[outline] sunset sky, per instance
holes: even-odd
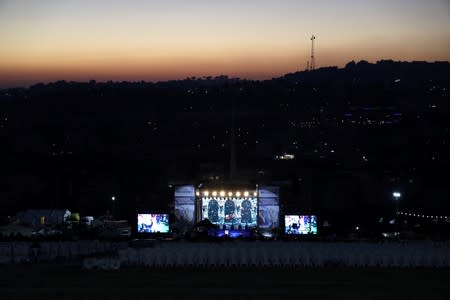
[[[19,86],[58,80],[144,80],[153,81],[185,78],[189,76],[220,75],[254,79],[265,79],[304,69],[310,54],[310,34],[316,35],[316,63],[317,67],[334,65],[343,66],[349,61],[363,59],[374,62],[381,59],[408,60],[450,60],[450,0],[316,0],[312,1],[290,0],[228,0],[224,1],[206,0],[123,1],[113,0],[0,0],[0,87]]]

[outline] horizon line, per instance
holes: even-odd
[[[363,59],[358,61],[352,60],[344,64],[344,66],[340,67],[336,65],[321,66],[313,70],[308,70],[306,69],[283,73],[275,77],[261,78],[255,78],[232,76],[225,74],[193,76],[193,75],[182,78],[178,78],[157,80],[146,80],[142,79],[128,80],[118,80],[110,79],[100,80],[93,78],[82,80],[74,80],[60,79],[44,81],[35,81],[31,83],[23,85],[17,85],[3,86],[0,81],[0,90],[15,89],[25,89],[30,88],[36,85],[43,84],[45,85],[59,82],[76,83],[88,83],[94,81],[98,83],[149,83],[153,84],[164,83],[175,81],[198,80],[209,80],[210,76],[212,81],[221,77],[226,77],[227,80],[251,81],[258,82],[268,81],[280,78],[292,74],[308,72],[315,72],[324,69],[330,68],[345,69],[346,66],[352,62],[356,64],[363,62],[373,65],[384,62],[399,63],[426,63],[430,64],[439,63],[450,63],[450,60],[436,60],[432,61],[426,60],[404,60],[382,59],[374,61],[370,61]]]

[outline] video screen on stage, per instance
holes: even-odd
[[[172,220],[172,225],[179,229],[184,228],[190,228],[195,222],[195,187],[192,185],[186,185],[182,186],[177,186],[175,189],[175,206],[174,208],[175,220]]]
[[[202,219],[209,219],[214,224],[230,226],[241,226],[242,229],[256,227],[257,223],[257,197],[202,197]]]
[[[299,235],[304,234],[317,234],[317,216],[313,215],[285,215],[285,234]]]
[[[138,233],[169,233],[169,214],[138,214],[137,217],[138,220],[137,225],[137,229]]]

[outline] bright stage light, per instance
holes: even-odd
[[[225,191],[220,191],[220,196],[223,197],[225,196]]]
[[[216,197],[217,196],[217,192],[215,191],[213,191],[212,194],[213,197]]]
[[[256,191],[252,194],[256,197],[257,196],[257,192]]]
[[[244,192],[244,197],[248,197],[249,196],[249,192],[247,191]]]
[[[207,191],[205,191],[203,192],[204,196],[208,196],[209,194],[209,192]]]
[[[196,196],[200,196],[200,192],[198,190],[196,193]]]
[[[241,195],[241,194],[238,190],[236,193],[237,198],[238,197],[242,196]]]
[[[228,196],[231,197],[232,197],[233,193],[232,192],[228,192]]]

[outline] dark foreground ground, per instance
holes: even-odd
[[[86,271],[76,267],[48,265],[27,265],[23,266],[0,266],[0,299],[150,299],[302,299],[440,299],[450,299],[450,270],[415,269],[411,270],[379,269],[304,269],[290,270],[282,269],[224,270],[124,269],[117,271]]]

